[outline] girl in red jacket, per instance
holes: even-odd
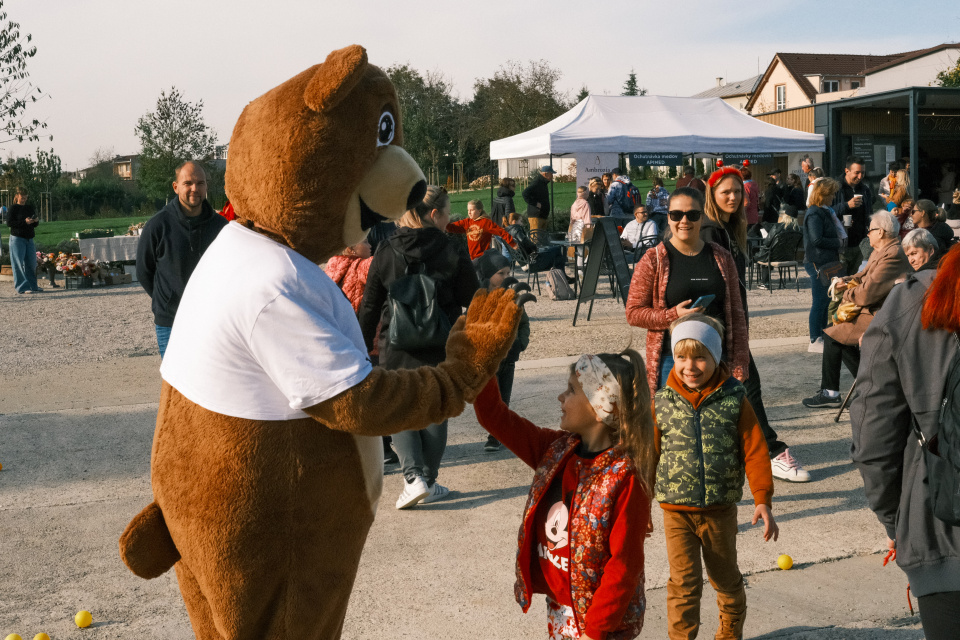
[[[515,591],[516,599],[526,613],[534,592],[547,595],[549,637],[616,640],[636,638],[641,630],[646,606],[644,584],[644,539],[649,527],[654,450],[650,397],[641,356],[631,349],[619,354],[583,355],[571,369],[566,389],[560,394],[561,421],[558,430],[541,428],[512,412],[502,401],[494,378],[475,400],[474,409],[481,425],[536,471],[519,532]]]
[[[357,312],[362,299],[372,261],[370,244],[366,238],[356,244],[343,250],[342,254],[330,258],[324,268],[328,276],[341,288],[353,307],[354,311]]]

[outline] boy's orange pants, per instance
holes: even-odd
[[[738,568],[736,546],[737,524],[737,504],[713,510],[694,512],[680,512],[663,510],[667,554],[670,567],[670,576],[667,586],[669,636],[670,640],[685,640],[697,637],[700,624],[700,602],[703,588],[701,552],[711,584],[717,592],[717,601],[720,614],[720,623],[716,640],[741,639],[746,612],[746,598],[742,575]]]

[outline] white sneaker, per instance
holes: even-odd
[[[808,348],[808,352],[813,353],[823,353],[823,338],[819,336],[816,340],[811,342]]]
[[[791,482],[807,482],[811,480],[810,473],[803,469],[797,460],[789,453],[789,448],[771,460],[772,475],[777,478]]]
[[[450,491],[447,487],[443,486],[436,482],[435,482],[432,488],[429,489],[429,494],[423,498],[422,503],[426,504],[438,501],[444,499],[449,495]]]
[[[417,476],[413,482],[405,482],[404,489],[396,503],[396,509],[406,509],[414,506],[431,493],[431,489],[427,485],[425,481],[421,476]]]

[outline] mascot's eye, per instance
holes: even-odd
[[[393,115],[389,112],[384,112],[380,117],[378,128],[378,133],[377,146],[385,146],[390,144],[394,138],[395,132],[395,123]]]

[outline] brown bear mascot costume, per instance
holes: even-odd
[[[398,218],[425,195],[424,175],[403,149],[398,101],[392,84],[380,69],[368,64],[364,48],[350,45],[253,101],[242,112],[231,139],[225,187],[237,215],[206,252],[187,286],[161,369],[163,380],[151,465],[154,501],[132,520],[120,540],[121,557],[136,575],[153,579],[174,566],[195,634],[200,640],[313,640],[339,638],[364,541],[373,520],[382,481],[381,435],[425,427],[461,413],[489,380],[513,341],[520,314],[512,291],[478,292],[466,315],[455,323],[446,345],[446,361],[435,367],[389,371],[371,367],[351,305],[317,265],[361,239],[376,221]]]

